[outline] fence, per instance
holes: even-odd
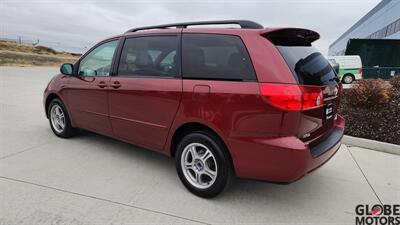
[[[0,36],[0,40],[15,42],[21,44],[27,44],[37,46],[35,45],[40,45],[48,47],[54,49],[58,51],[62,51],[80,54],[86,51],[88,47],[84,46],[80,47],[78,46],[74,46],[60,42],[56,41],[52,41],[40,39],[36,39],[34,38],[15,35],[11,36]]]

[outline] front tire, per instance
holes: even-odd
[[[231,159],[226,148],[219,138],[209,132],[202,131],[198,131],[189,134],[182,139],[177,147],[175,160],[177,172],[180,179],[186,188],[195,195],[205,198],[211,198],[216,196],[230,186],[233,180],[234,174]]]
[[[51,129],[56,136],[64,138],[68,138],[73,136],[77,133],[77,129],[72,127],[71,124],[67,110],[62,101],[56,98],[51,101],[48,107],[48,117]]]

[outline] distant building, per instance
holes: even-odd
[[[359,38],[364,39],[400,39],[400,0],[382,0],[381,2],[351,27],[335,41],[329,47],[328,55],[344,55],[345,53],[346,47],[349,39]]]

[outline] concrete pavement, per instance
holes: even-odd
[[[42,104],[42,93],[51,76],[58,72],[58,68],[22,68],[0,67],[0,224],[179,224],[355,224],[355,208],[357,204],[400,203],[400,160],[399,156],[353,147],[342,146],[333,159],[313,174],[295,183],[288,185],[279,185],[247,180],[237,180],[231,189],[214,199],[208,200],[199,198],[189,193],[180,182],[176,174],[173,160],[159,154],[88,132],[71,139],[61,139],[54,136],[44,115]]]

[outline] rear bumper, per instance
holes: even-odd
[[[340,146],[344,131],[344,119],[339,115],[331,134],[323,141],[317,145],[310,148],[307,143],[302,142],[299,138],[293,136],[265,139],[253,139],[249,138],[237,139],[230,139],[229,144],[230,148],[233,152],[233,160],[236,173],[238,177],[277,182],[288,183],[293,182],[316,170],[329,160],[338,150]]]

